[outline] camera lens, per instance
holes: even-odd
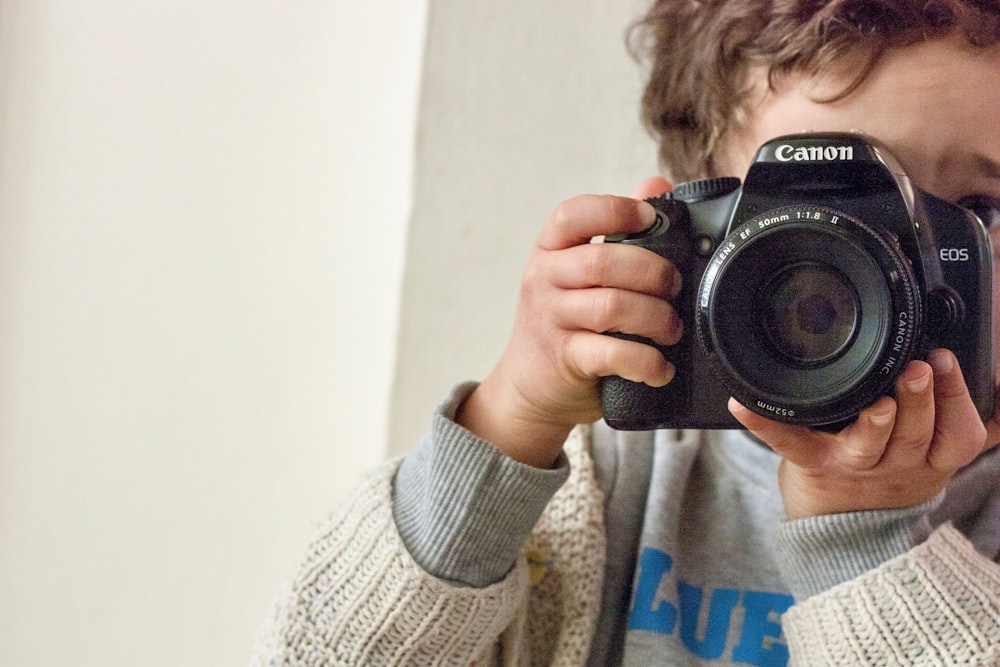
[[[731,230],[707,264],[698,289],[695,306],[695,334],[708,365],[732,397],[756,412],[781,421],[816,426],[843,422],[892,389],[896,377],[915,354],[923,319],[919,285],[911,266],[892,235],[834,209],[809,205],[794,205],[766,212]]]
[[[774,355],[785,357],[789,364],[805,368],[827,363],[846,350],[856,334],[859,316],[859,299],[856,291],[838,271],[827,266],[813,262],[802,262],[783,269],[760,290],[755,299],[755,311],[760,313],[758,335],[771,345]]]

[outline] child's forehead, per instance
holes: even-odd
[[[801,131],[863,131],[888,145],[918,186],[952,200],[971,186],[1000,194],[995,167],[1000,164],[1000,116],[997,112],[996,91],[1000,90],[1000,46],[976,49],[960,38],[948,38],[888,51],[858,89],[843,99],[832,102],[823,101],[824,94],[839,82],[802,76],[788,79],[774,91],[770,91],[753,112],[737,145],[754,147],[774,136]],[[744,169],[753,155],[741,147],[738,159],[746,164],[733,166]]]

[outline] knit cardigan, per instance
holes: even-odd
[[[570,477],[549,503],[511,572],[498,583],[482,588],[453,585],[430,576],[409,555],[395,526],[392,511],[392,480],[400,461],[389,461],[368,474],[346,504],[321,525],[296,575],[278,601],[259,638],[250,666],[321,667],[345,665],[584,665],[601,603],[605,546],[603,496],[595,479],[586,426],[573,431],[564,449],[572,467]],[[958,531],[948,525],[938,528],[926,542],[858,578],[797,603],[783,615],[783,627],[792,665],[1000,665],[1000,568],[977,552]]]

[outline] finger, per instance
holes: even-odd
[[[609,288],[592,288],[567,291],[555,305],[554,317],[557,324],[564,330],[586,330],[598,333],[609,332],[630,334],[650,339],[662,345],[670,345],[678,342],[684,327],[672,305],[663,299],[626,290]]]
[[[859,471],[869,470],[884,462],[887,450],[897,419],[898,411],[897,402],[888,396],[883,396],[859,413],[858,418],[837,434],[836,457],[840,465],[850,470]]]
[[[837,433],[829,433],[802,426],[786,424],[768,419],[753,412],[733,399],[729,403],[729,408],[735,418],[752,433],[767,444],[784,459],[801,468],[835,468],[854,471],[867,471],[878,465],[882,459],[892,429],[896,403],[887,397],[883,397],[860,415],[858,419]]]
[[[675,369],[656,348],[643,343],[626,340],[591,332],[577,332],[568,336],[565,341],[565,358],[569,366],[580,378],[589,379],[612,376],[618,376],[634,382],[641,382],[655,387],[664,386],[674,378]]]
[[[729,398],[728,408],[733,416],[751,433],[769,446],[784,459],[803,468],[813,468],[821,466],[828,460],[830,440],[826,435],[801,426],[787,424],[768,419],[752,411],[741,404],[735,398]]]
[[[538,246],[548,250],[558,250],[590,242],[593,237],[618,233],[636,233],[648,228],[654,223],[656,214],[655,209],[648,203],[634,199],[609,195],[581,195],[560,204],[548,218],[538,239]]]
[[[987,432],[986,448],[996,447],[1000,442],[1000,387],[998,387],[994,397],[994,412],[991,418],[985,424]]]
[[[896,405],[895,423],[885,452],[884,463],[905,468],[926,463],[932,439],[935,434],[935,417],[936,409],[932,367],[924,361],[914,361],[909,363],[896,381],[894,394]]]
[[[544,274],[553,285],[565,289],[577,289],[593,287],[614,287],[665,298],[675,297],[680,291],[682,280],[681,274],[670,261],[645,248],[632,245],[611,243],[582,245],[555,252],[540,253],[528,271]]]
[[[987,442],[987,429],[981,419],[968,391],[961,369],[953,353],[944,349],[936,349],[929,355],[928,360],[934,370],[934,384],[933,388],[936,414],[935,433],[928,455],[928,461],[933,468],[944,471],[956,470],[970,462],[983,451]]]
[[[664,178],[656,176],[648,178],[636,188],[632,196],[637,199],[644,199],[657,196],[673,189],[672,184]]]

